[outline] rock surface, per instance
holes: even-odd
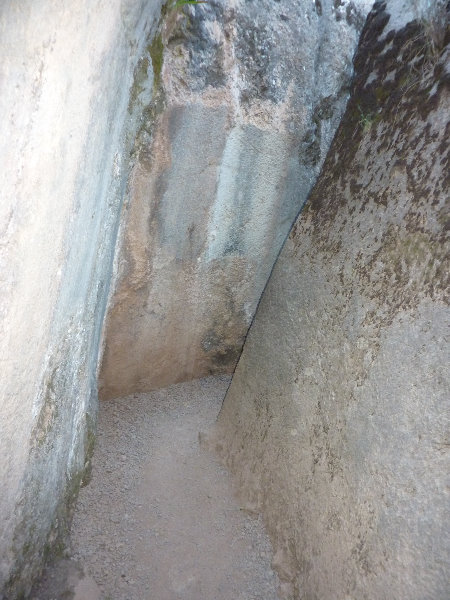
[[[11,600],[27,592],[45,557],[61,547],[74,497],[90,463],[96,407],[96,374],[99,340],[110,280],[118,218],[128,173],[130,144],[134,140],[140,97],[129,103],[135,65],[159,18],[159,0],[81,0],[75,3],[25,0],[19,3],[6,1],[0,5],[0,114],[0,153],[2,168],[0,215],[0,349],[1,378],[0,405],[0,596]]]
[[[306,206],[292,230],[266,288],[223,407],[213,442],[234,474],[245,505],[262,512],[274,546],[276,564],[287,598],[334,600],[353,599],[443,600],[450,597],[450,555],[448,479],[449,465],[449,312],[449,81],[448,30],[445,12],[433,20],[412,21],[411,3],[379,1],[371,13],[355,59],[356,74],[352,96],[317,183]]]
[[[147,390],[210,373],[232,371],[240,354],[245,335],[278,252],[318,173],[347,100],[351,71],[351,60],[370,1],[346,2],[299,0],[213,1],[166,12],[159,35],[148,49],[147,63],[152,62],[156,73],[154,99],[148,110],[136,148],[136,160],[123,219],[116,269],[116,286],[108,316],[105,337],[106,346],[100,377],[100,392],[104,399]]]

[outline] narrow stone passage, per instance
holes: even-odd
[[[92,482],[81,491],[72,528],[72,549],[74,558],[84,564],[100,587],[105,600],[277,600],[278,581],[271,568],[271,547],[260,522],[242,511],[232,494],[227,473],[214,458],[198,445],[199,431],[207,431],[216,417],[229,382],[229,377],[210,377],[146,394],[142,394],[103,403],[100,408],[97,444],[94,457]]]

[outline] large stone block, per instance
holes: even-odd
[[[0,362],[1,366],[0,453],[0,596],[11,600],[27,592],[46,555],[60,548],[70,520],[70,511],[80,483],[87,475],[94,434],[97,396],[96,373],[100,334],[108,292],[120,209],[128,173],[130,147],[136,133],[136,124],[142,101],[141,93],[130,103],[134,69],[159,18],[159,0],[101,1],[88,0],[75,3],[25,0],[19,3],[7,1],[0,6],[0,111],[0,152],[2,167],[0,214]]]
[[[355,59],[355,77],[352,95],[318,180],[278,259],[254,320],[218,422],[215,444],[233,473],[247,508],[262,512],[274,543],[276,568],[284,582],[285,597],[307,600],[377,599],[442,600],[450,596],[449,504],[448,500],[450,391],[448,331],[449,319],[449,125],[448,24],[443,2],[441,13],[415,20],[411,3],[379,1],[369,15]]]
[[[157,93],[138,138],[135,165],[122,225],[117,262],[115,290],[107,319],[104,356],[100,377],[101,397],[108,398],[145,390],[212,373],[233,371],[246,334],[276,257],[320,169],[347,100],[351,74],[351,60],[370,1],[362,0],[337,7],[337,2],[288,1],[228,2],[217,0],[168,12],[150,52],[157,73]]]

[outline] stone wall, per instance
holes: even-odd
[[[441,14],[415,20],[411,2],[376,3],[365,27],[354,63],[356,72],[352,96],[317,183],[304,210],[293,227],[266,288],[221,413],[214,443],[232,472],[246,508],[263,514],[275,548],[274,564],[282,578],[285,597],[307,600],[364,599],[444,600],[450,596],[449,504],[448,499],[450,386],[448,369],[449,281],[449,93],[448,18],[441,2]]]
[[[93,442],[96,405],[96,371],[100,333],[107,297],[120,208],[128,172],[130,146],[135,137],[137,117],[151,94],[151,68],[149,83],[130,99],[134,68],[158,22],[160,1],[128,0],[61,2],[24,0],[19,3],[6,0],[0,6],[0,152],[2,168],[0,215],[0,338],[1,389],[0,418],[0,597],[11,599],[25,595],[45,556],[60,549],[70,516],[70,509],[82,479],[86,479]]]
[[[233,371],[259,299],[279,250],[317,175],[347,101],[351,71],[351,59],[371,0],[352,2],[272,0],[212,0],[205,4],[166,11],[159,34],[148,53],[157,73],[154,101],[148,108],[136,146],[136,160],[123,219],[116,268],[116,285],[106,325],[104,358],[100,376],[100,391],[103,399],[129,394],[208,374]]]

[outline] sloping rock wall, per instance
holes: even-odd
[[[285,597],[307,600],[369,599],[442,600],[450,596],[449,504],[448,500],[450,392],[448,331],[449,319],[449,82],[448,17],[441,2],[441,14],[417,21],[411,11],[412,3],[378,2],[368,18],[354,63],[356,72],[352,96],[318,181],[305,208],[292,229],[263,296],[219,418],[215,444],[235,478],[246,508],[263,513],[276,551],[274,562],[284,583]]]
[[[7,1],[0,5],[0,152],[2,168],[0,228],[0,598],[14,599],[26,594],[45,557],[61,547],[80,482],[86,479],[93,442],[97,395],[96,372],[100,334],[109,286],[118,220],[128,172],[130,146],[136,135],[137,116],[151,94],[151,71],[149,90],[141,89],[129,103],[135,65],[159,19],[160,1],[128,0],[61,2],[24,0],[19,3]]]
[[[107,319],[104,359],[100,375],[100,393],[104,399],[141,391],[211,373],[232,371],[240,354],[245,335],[278,252],[319,171],[347,100],[351,70],[351,60],[370,1],[346,2],[299,0],[215,1],[166,12],[159,34],[147,51],[157,73],[156,95],[148,110],[136,148],[136,161],[122,222],[115,289]]]

